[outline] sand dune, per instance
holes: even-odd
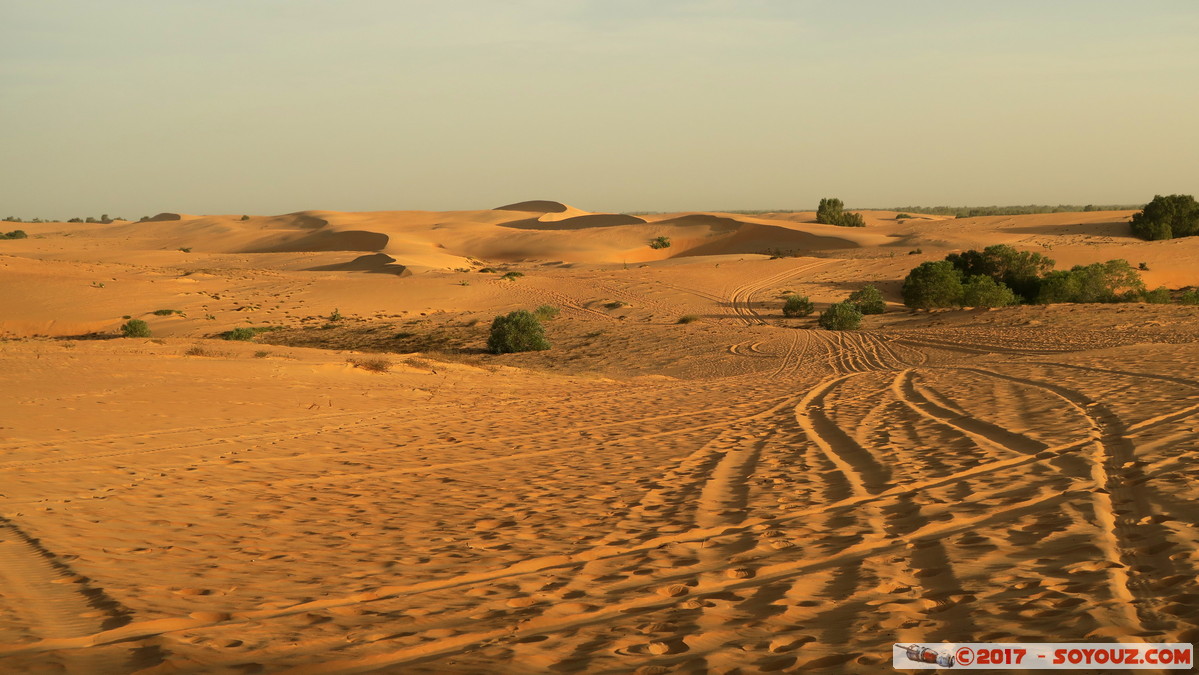
[[[896,222],[892,212],[867,212],[867,228],[847,229],[809,223],[806,214],[593,214],[552,202],[523,202],[487,211],[346,213],[311,210],[276,216],[186,216],[147,223],[29,225],[30,239],[0,243],[0,372],[5,373],[0,440],[0,671],[84,673],[876,673],[889,670],[892,641],[1198,640],[1199,534],[1193,527],[1199,443],[1199,317],[1193,307],[1134,304],[1029,306],[990,311],[909,312],[898,305],[898,283],[908,268],[965,247],[1004,243],[1044,252],[1065,266],[1118,257],[1149,264],[1148,282],[1195,286],[1199,242],[1143,242],[1124,235],[1125,212]],[[891,305],[857,332],[829,332],[780,314],[784,292],[808,294],[821,308],[868,282],[878,283]],[[547,324],[552,350],[499,357],[481,354],[492,316],[546,303],[562,312]],[[148,320],[152,339],[109,339],[126,316]],[[276,326],[247,343],[214,338],[237,326]],[[377,357],[391,362],[384,373],[361,367]]]

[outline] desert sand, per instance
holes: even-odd
[[[1149,287],[1199,285],[1199,238],[1147,243],[1129,236],[1126,211],[956,219],[866,211],[863,229],[816,225],[812,213],[595,214],[549,200],[478,211],[349,213],[312,211],[273,216],[162,214],[144,223],[22,225],[31,238],[0,242],[0,671],[27,673],[889,673],[893,641],[1199,641],[1199,309],[1172,305],[1061,305],[915,312],[899,303],[899,280],[917,263],[1000,242],[1045,253],[1062,267],[1117,258],[1146,263]],[[788,290],[811,296],[820,309],[869,282],[882,288],[890,308],[851,333],[819,330],[813,318],[783,319],[780,298]],[[495,315],[549,304],[562,312],[547,324],[550,351],[499,356],[481,353]],[[238,326],[279,326],[247,343],[216,338]],[[152,338],[117,338],[126,316],[148,321]],[[387,358],[386,373],[353,364]]]

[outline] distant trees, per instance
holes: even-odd
[[[1167,196],[1158,195],[1139,212],[1133,215],[1130,223],[1133,233],[1146,240],[1167,240],[1172,238],[1199,234],[1199,203],[1190,195],[1175,194]]]
[[[865,223],[861,215],[856,213],[845,212],[842,200],[835,198],[823,198],[819,204],[816,217],[818,223],[829,224],[848,227],[864,227]]]

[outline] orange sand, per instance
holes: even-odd
[[[862,230],[816,225],[811,214],[675,214],[638,217],[589,213],[554,202],[525,202],[490,211],[341,213],[312,211],[273,217],[163,215],[148,223],[22,225],[31,238],[0,243],[0,370],[4,375],[0,444],[0,672],[138,673],[634,673],[885,672],[892,641],[1199,641],[1199,464],[1199,311],[1190,307],[1138,305],[1022,307],[991,311],[909,312],[898,303],[898,284],[908,268],[951,251],[1000,243],[1044,252],[1064,266],[1116,258],[1147,263],[1149,285],[1199,285],[1199,238],[1149,243],[1129,237],[1126,212],[896,221],[892,212],[868,212]],[[822,306],[871,281],[881,286],[892,306],[856,332],[830,333],[779,313],[784,291],[805,293]],[[501,357],[476,354],[491,316],[546,303],[562,310],[547,326],[554,350]],[[390,372],[371,372],[346,362],[372,331],[459,331],[467,346],[419,355],[388,355]],[[243,325],[278,325],[339,341],[332,350],[282,345],[268,332],[255,344],[212,339],[219,332]],[[115,334],[125,315],[149,321],[152,339],[82,339],[87,333]],[[485,266],[523,272],[514,282],[476,271]],[[647,246],[658,235],[671,238],[669,249]],[[335,308],[347,319],[321,328]]]

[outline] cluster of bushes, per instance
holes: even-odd
[[[1125,259],[1076,266],[1069,270],[1053,270],[1054,261],[1034,252],[1019,251],[1008,245],[995,245],[980,251],[973,250],[947,256],[945,260],[923,263],[912,270],[903,281],[902,294],[906,306],[921,309],[944,307],[1000,307],[1025,303],[1081,303],[1142,301],[1151,302],[1170,302],[1170,292],[1164,288],[1148,291],[1136,270]]]
[[[847,227],[864,227],[865,223],[861,215],[856,213],[845,212],[842,200],[835,198],[825,198],[820,200],[816,216],[817,223],[829,224]]]
[[[650,240],[649,246],[653,249],[663,249],[671,247],[671,242],[669,238],[664,236],[660,236]]]
[[[27,233],[22,230],[14,230],[7,233],[0,233],[0,239],[24,239],[28,237]]]
[[[122,221],[126,219],[120,217],[114,218],[110,218],[107,214],[103,214],[99,219],[92,217],[81,218],[77,217],[69,219],[67,223],[94,223],[109,224],[120,219]],[[148,217],[143,217],[143,221],[148,219]]]
[[[832,305],[821,314],[818,320],[820,326],[829,330],[851,330],[859,328],[864,314],[882,314],[885,310],[885,302],[879,289],[871,284],[851,293],[846,300]],[[807,296],[789,294],[784,296],[783,315],[790,318],[808,316],[814,312],[815,306]]]
[[[1199,234],[1199,203],[1190,195],[1175,194],[1167,196],[1158,195],[1139,212],[1133,216],[1130,223],[1133,233],[1146,240],[1167,240],[1173,238]]]

